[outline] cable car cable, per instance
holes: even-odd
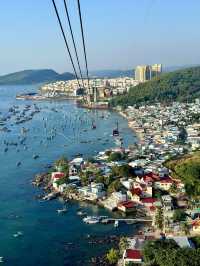
[[[83,87],[84,89],[84,84],[82,72],[81,70],[80,63],[77,50],[75,41],[73,32],[72,28],[69,14],[67,6],[66,0],[63,0],[64,2],[65,11],[67,16],[68,23],[71,35],[72,40],[75,53],[78,66],[81,79]]]
[[[85,40],[83,28],[82,18],[81,11],[80,2],[81,1],[77,0],[78,8],[79,17],[80,23],[81,28],[82,40],[83,45],[84,53],[85,62],[86,72],[88,83],[88,91],[89,89],[89,76],[88,67],[87,56],[86,51]]]
[[[69,55],[70,59],[73,69],[74,73],[76,77],[76,79],[78,83],[79,88],[81,88],[79,81],[79,80],[76,70],[73,60],[69,47],[66,37],[66,36],[63,29],[62,23],[60,19],[59,13],[58,12],[57,7],[54,0],[52,0],[52,1],[54,8],[58,21],[62,34],[62,35],[64,39],[65,44]]]

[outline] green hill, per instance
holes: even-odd
[[[164,165],[170,169],[171,169],[172,173],[171,173],[174,178],[180,178],[184,183],[188,194],[194,196],[199,196],[200,194],[200,152],[198,151],[197,151],[190,154],[187,154],[181,157],[167,161]]]
[[[185,69],[163,74],[158,78],[136,86],[136,87],[131,88],[128,94],[123,96],[117,96],[111,100],[111,105],[114,106],[118,105],[125,106],[136,104],[141,104],[147,102],[162,102],[181,101],[185,101],[190,100],[196,97],[200,97],[200,67],[193,67],[191,68]]]
[[[15,85],[20,84],[18,85],[25,84],[30,84],[39,83],[56,81],[61,80],[68,80],[73,79],[76,77],[72,74],[67,72],[62,74],[59,74],[53,70],[49,69],[43,69],[41,70],[26,70],[13,73],[1,76],[0,77],[0,85]]]

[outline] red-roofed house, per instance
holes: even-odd
[[[142,255],[140,250],[132,249],[127,249],[124,251],[123,258],[123,262],[124,266],[126,266],[126,264],[130,262],[133,263],[142,263]]]
[[[135,202],[131,201],[123,201],[125,202],[121,202],[117,205],[118,209],[124,212],[131,212],[136,210],[136,208],[137,204]]]
[[[160,177],[157,175],[153,173],[149,173],[145,175],[144,175],[141,180],[143,180],[141,181],[147,184],[150,183],[153,183],[160,180]]]
[[[65,174],[61,172],[52,172],[51,177],[52,181],[55,182],[64,177],[65,177]]]
[[[154,185],[155,188],[167,191],[169,190],[174,182],[173,181],[170,177],[166,177],[168,178],[165,178],[155,182]]]
[[[154,205],[158,200],[155,198],[150,197],[148,198],[144,198],[140,200],[142,201],[140,201],[145,207],[149,207],[149,208],[154,206]]]
[[[142,189],[139,187],[135,188],[134,188],[128,191],[127,192],[127,196],[133,201],[139,202],[140,201],[140,197],[142,194]]]

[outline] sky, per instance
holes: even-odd
[[[200,0],[164,0],[80,0],[82,11],[89,70],[112,69],[120,69],[122,70],[131,69],[140,64],[146,64],[161,63],[165,66],[174,66],[196,64],[200,64],[200,32],[199,28],[200,22]],[[60,73],[68,71],[72,73],[72,68],[57,21],[51,0],[0,0],[0,74],[4,74],[27,69],[35,69],[52,68]],[[84,69],[84,62],[80,30],[77,9],[77,0],[67,0],[68,5],[79,53],[82,69]],[[55,0],[58,6],[71,48],[71,41],[63,6],[63,0]]]

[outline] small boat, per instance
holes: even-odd
[[[1,256],[0,259],[0,263],[4,263],[4,257]]]
[[[93,121],[92,124],[92,129],[96,129],[96,125]]]
[[[16,165],[17,166],[19,167],[21,164],[21,162],[17,162]]]
[[[85,216],[86,214],[86,212],[80,211],[79,212],[78,210],[77,215],[81,216]]]
[[[87,223],[88,224],[94,224],[99,223],[99,218],[95,216],[86,216],[88,217],[83,218],[83,222]]]
[[[113,129],[113,136],[116,137],[114,136],[119,136],[118,122],[117,121],[117,125],[115,129]]]
[[[38,159],[39,157],[39,155],[33,155],[33,159]]]
[[[114,227],[118,227],[119,225],[119,221],[116,220],[114,223]]]
[[[67,211],[67,209],[65,208],[61,209],[58,209],[57,212],[59,214],[68,212]]]
[[[13,234],[13,237],[17,238],[18,237],[22,236],[24,234],[20,231],[16,232],[18,233]]]

